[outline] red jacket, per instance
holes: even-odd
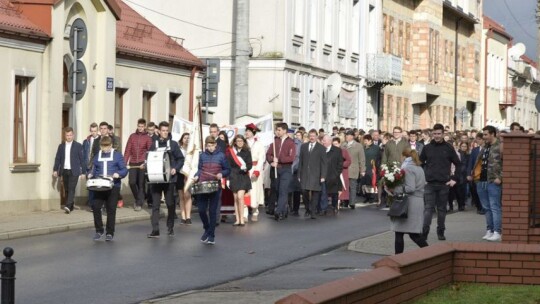
[[[152,139],[148,136],[146,132],[136,132],[131,134],[127,142],[126,148],[124,153],[124,157],[126,164],[131,165],[139,165],[145,162],[146,154],[149,150],[152,144]]]
[[[266,159],[269,163],[273,163],[274,154],[273,147],[275,143],[276,148],[276,152],[278,160],[278,165],[292,165],[296,155],[296,147],[294,142],[291,138],[287,137],[283,142],[283,147],[282,147],[282,142],[281,138],[275,137],[274,139],[274,143],[270,145],[267,151],[266,155]]]

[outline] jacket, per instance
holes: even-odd
[[[129,136],[126,146],[124,157],[126,164],[135,165],[140,165],[144,162],[146,158],[146,154],[150,149],[152,142],[151,138],[148,136],[146,132],[138,132],[136,131]]]
[[[73,140],[70,152],[70,162],[72,173],[72,175],[76,176],[86,174],[86,161],[83,156],[83,148],[81,144]],[[58,146],[53,170],[60,174],[63,169],[65,158],[65,141]]]
[[[358,179],[360,174],[366,172],[366,164],[364,146],[353,140],[350,146],[346,141],[342,146],[343,149],[347,149],[351,158],[351,164],[349,167],[349,178],[354,179]]]
[[[330,151],[326,152],[327,171],[325,180],[326,190],[328,194],[337,193],[342,190],[342,183],[340,179],[343,169],[343,157],[341,149],[332,145],[330,147]]]
[[[127,175],[128,171],[123,157],[121,153],[113,149],[107,153],[101,152],[101,161],[100,158],[99,151],[93,159],[93,164],[91,173],[93,177],[103,176],[105,172],[105,165],[107,169],[107,176],[111,176],[115,173],[119,174],[120,178],[114,179],[114,187],[121,188],[121,179]],[[109,158],[110,158],[112,152],[112,161],[104,161]]]
[[[213,152],[206,150],[202,152],[199,159],[198,170],[195,176],[199,178],[198,182],[202,182],[216,180],[215,174],[221,173],[223,178],[230,176],[231,169],[228,161],[224,153],[216,148],[217,149]]]
[[[501,182],[503,181],[502,176],[502,157],[500,143],[499,139],[496,139],[496,142],[490,145],[486,143],[484,150],[491,145],[489,153],[487,168],[487,181],[492,183],[495,179],[499,179]],[[475,166],[482,162],[482,154],[484,153],[479,153],[475,162]]]
[[[444,141],[438,142],[432,140],[429,145],[425,145],[420,155],[420,159],[424,166],[425,178],[428,183],[446,183],[451,180],[458,182],[458,178],[454,175],[451,175],[451,164],[454,164],[455,168],[454,172],[460,172],[461,168],[461,163],[454,147],[450,144]]]
[[[410,147],[410,143],[406,140],[402,138],[397,144],[394,140],[392,140],[388,141],[385,146],[384,152],[382,156],[382,164],[387,164],[393,162],[397,162],[401,164],[401,160],[402,154],[405,149],[405,148]]]
[[[296,156],[296,147],[294,141],[288,137],[282,142],[281,138],[275,137],[273,143],[269,147],[266,154],[266,158],[269,164],[273,162],[274,154],[274,144],[276,148],[275,148],[278,160],[278,167],[283,165],[288,166],[292,165]]]
[[[472,149],[468,162],[466,170],[467,170],[467,174],[468,176],[472,176],[472,170],[473,170],[476,163],[476,161],[481,150],[481,147],[476,147]]]

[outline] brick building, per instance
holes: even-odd
[[[383,52],[403,58],[402,85],[386,87],[382,92],[382,105],[379,110],[381,130],[389,130],[394,126],[401,126],[407,129],[432,127],[434,123],[440,122],[454,129],[454,112],[457,117],[457,130],[480,126],[482,119],[480,96],[481,24],[480,20],[482,4],[480,0],[443,0],[390,0],[383,3],[383,25],[382,29],[384,37]]]

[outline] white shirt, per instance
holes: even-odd
[[[70,152],[72,145],[73,142],[65,142],[65,157],[63,169],[71,170],[70,157]]]
[[[331,147],[332,146],[330,146],[326,148],[326,153],[328,153],[330,151]]]

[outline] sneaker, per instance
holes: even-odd
[[[71,211],[69,207],[66,206],[63,208],[66,214],[70,214]]]
[[[200,240],[201,240],[201,242],[206,244],[207,243],[209,238],[207,233],[205,232],[202,236]]]
[[[498,232],[494,232],[492,236],[486,239],[488,241],[493,242],[497,242],[501,241],[501,234]]]
[[[169,228],[168,231],[168,235],[169,237],[173,237],[174,236],[174,232],[173,228]]]
[[[100,233],[96,232],[93,238],[94,241],[98,241],[101,240],[101,239],[103,235],[103,233]]]
[[[210,245],[214,245],[215,243],[215,237],[208,237],[207,241],[206,243]]]
[[[159,238],[160,234],[159,231],[152,231],[151,233],[146,236],[149,238]]]
[[[192,225],[192,221],[191,218],[187,218],[185,221],[185,224],[188,225]]]
[[[492,233],[489,229],[484,236],[482,238],[483,240],[487,240],[487,239],[492,237],[493,235],[493,231]]]
[[[140,206],[135,206],[134,209],[134,211],[138,211],[137,212],[142,210],[142,207]]]
[[[105,241],[112,241],[113,239],[113,235],[109,234],[107,234],[105,238]]]

